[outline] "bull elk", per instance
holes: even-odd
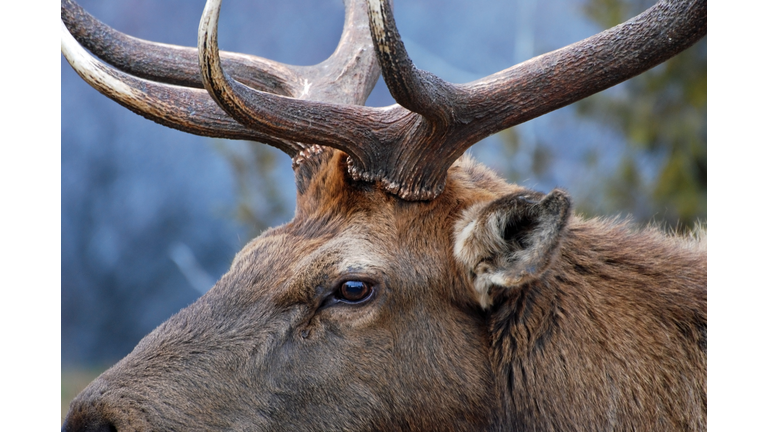
[[[504,181],[462,153],[482,138],[566,105],[628,79],[681,52],[706,34],[706,0],[663,0],[631,20],[582,41],[465,85],[452,84],[413,66],[400,39],[388,0],[345,0],[345,25],[339,46],[328,60],[313,67],[297,67],[217,49],[217,28],[220,0],[209,0],[201,18],[197,49],[159,44],[125,36],[94,19],[71,0],[62,0],[62,52],[80,76],[99,91],[147,119],[198,135],[260,141],[291,155],[298,194],[294,220],[261,234],[236,255],[229,270],[208,293],[147,335],[129,355],[92,382],[71,404],[63,431],[196,430],[526,430],[549,431],[630,430],[706,430],[707,265],[706,234],[685,237],[602,219],[586,219],[572,213],[570,197],[560,189],[542,194]],[[381,72],[397,104],[382,109],[362,106]]]

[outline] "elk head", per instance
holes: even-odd
[[[131,354],[94,381],[72,404],[63,430],[486,430],[502,425],[500,385],[493,369],[487,310],[491,285],[514,287],[541,276],[555,259],[570,216],[570,200],[561,190],[542,195],[505,183],[461,154],[480,139],[573,102],[639,74],[687,48],[706,33],[706,4],[704,0],[662,1],[634,19],[585,40],[468,84],[451,84],[413,66],[396,29],[389,1],[346,0],[346,20],[340,44],[329,60],[313,67],[294,67],[251,56],[218,51],[216,36],[220,1],[209,0],[201,19],[197,49],[157,44],[128,37],[95,20],[70,0],[62,0],[62,52],[81,77],[107,97],[158,123],[199,135],[259,141],[276,147],[292,156],[298,194],[295,219],[252,240],[235,258],[229,271],[209,292],[144,338]],[[363,106],[380,70],[397,104],[383,109]]]

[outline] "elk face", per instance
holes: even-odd
[[[451,183],[441,198],[431,202],[404,202],[374,188],[351,181],[345,171],[343,156],[337,152],[312,167],[318,172],[296,174],[312,179],[301,186],[296,219],[253,240],[235,258],[230,270],[208,293],[145,337],[131,354],[92,383],[73,403],[64,430],[100,425],[118,430],[457,430],[484,430],[493,422],[495,394],[484,313],[478,306],[463,270],[453,262],[452,227],[463,206]]]
[[[195,134],[258,141],[275,146],[294,158],[298,191],[297,214],[292,222],[264,233],[237,255],[229,272],[208,293],[144,338],[132,353],[92,383],[72,404],[63,430],[478,430],[500,427],[500,393],[491,371],[486,311],[491,284],[509,287],[540,276],[556,255],[571,205],[560,191],[545,196],[528,193],[477,170],[454,164],[466,149],[483,138],[610,87],[656,65],[693,44],[706,33],[706,1],[697,0],[662,1],[632,21],[472,83],[455,85],[414,67],[397,32],[388,0],[346,0],[346,19],[340,45],[329,59],[314,67],[300,68],[218,50],[215,29],[221,1],[209,0],[201,19],[197,49],[163,45],[128,37],[95,20],[70,0],[62,0],[62,52],[81,77],[107,96],[154,121]],[[383,108],[362,107],[378,77],[379,68],[397,104]],[[507,230],[510,221],[526,229],[520,236]],[[88,54],[81,43],[109,65]]]

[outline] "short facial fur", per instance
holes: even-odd
[[[706,243],[672,238],[654,230],[637,230],[624,223],[582,219],[572,214],[569,197],[559,189],[546,195],[509,184],[465,157],[451,167],[444,193],[430,202],[405,202],[372,185],[349,179],[343,152],[319,149],[296,166],[298,201],[294,220],[253,240],[236,256],[228,273],[203,297],[148,335],[129,356],[99,377],[72,404],[64,430],[84,430],[85,426],[130,430],[706,430]],[[373,287],[370,299],[356,305],[337,301],[337,292],[344,281],[362,281]]]

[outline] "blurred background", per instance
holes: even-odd
[[[293,213],[295,194],[289,157],[265,145],[193,136],[157,125],[119,106],[85,84],[61,57],[61,199],[62,409],[89,380],[128,353],[145,334],[204,293],[227,269],[236,251],[265,228],[289,221]],[[472,155],[511,181],[545,192],[557,186],[569,191],[581,214],[631,217],[641,224],[659,223],[671,230],[685,230],[707,219],[706,38],[681,55],[617,87],[484,140],[472,148]],[[470,82],[535,56],[571,44],[636,15],[654,2],[643,0],[395,0],[395,18],[413,63],[454,83]],[[227,0],[222,7],[219,42],[222,49],[252,54],[291,64],[310,65],[324,60],[335,49],[343,24],[342,0]],[[143,39],[194,47],[203,0],[125,0],[117,1],[79,0],[85,10],[120,31]],[[367,105],[384,106],[394,103],[381,79]]]

